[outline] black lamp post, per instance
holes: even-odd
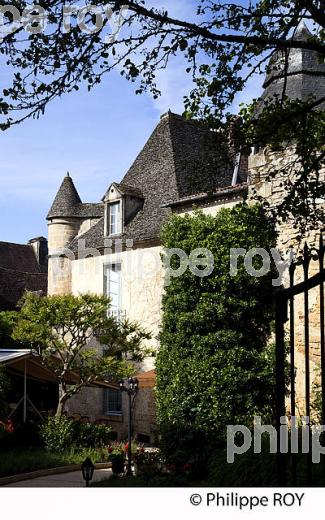
[[[89,487],[89,483],[92,479],[93,477],[95,467],[94,465],[89,457],[87,457],[84,462],[83,462],[81,467],[83,479],[86,481],[86,487]]]
[[[133,476],[132,469],[132,402],[138,391],[139,387],[138,380],[135,378],[129,378],[127,381],[127,386],[122,379],[119,384],[121,391],[127,392],[128,396],[128,458],[127,469],[126,476]]]

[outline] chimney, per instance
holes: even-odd
[[[38,263],[42,272],[47,272],[48,254],[48,246],[47,239],[43,237],[37,237],[30,240],[29,239],[28,245],[32,246]]]

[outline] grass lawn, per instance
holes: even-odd
[[[81,464],[88,455],[94,463],[101,462],[101,457],[98,451],[89,449],[81,450],[76,450],[72,449],[68,451],[60,453],[50,453],[41,448],[17,448],[4,451],[0,451],[0,477],[5,477],[22,473],[29,472],[41,469],[47,469],[64,466],[72,464]]]

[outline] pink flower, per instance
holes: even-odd
[[[13,433],[14,431],[14,425],[12,421],[13,420],[8,420],[5,422],[0,421],[0,426],[8,433]]]

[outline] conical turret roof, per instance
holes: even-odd
[[[81,200],[73,182],[72,178],[67,174],[64,178],[56,196],[49,212],[47,218],[61,217],[65,217],[74,216],[74,209],[76,205],[81,204]]]
[[[296,41],[308,41],[308,40],[312,35],[306,24],[304,20],[301,20],[294,32],[292,39]]]
[[[261,103],[258,112],[262,109],[264,102],[278,99],[281,100],[283,95],[293,100],[307,101],[311,97],[318,99],[322,98],[325,94],[325,64],[320,62],[318,52],[307,49],[300,49],[293,48],[288,51],[284,50],[277,50],[270,59],[264,84],[264,92],[261,98]],[[307,41],[312,35],[304,21],[300,21],[291,38],[296,41]],[[324,104],[319,107],[324,109]]]

